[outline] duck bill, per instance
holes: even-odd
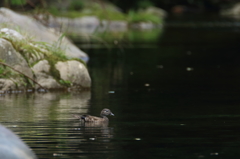
[[[112,113],[109,115],[114,116],[114,114]]]

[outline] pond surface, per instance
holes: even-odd
[[[89,71],[92,78],[92,91],[78,92],[57,92],[45,93],[11,94],[0,96],[0,119],[1,123],[19,135],[35,152],[40,159],[61,158],[146,158],[184,159],[189,158],[239,158],[240,138],[240,61],[240,44],[240,28],[234,27],[175,27],[171,26],[164,29],[158,42],[153,44],[136,43],[129,47],[86,49],[90,57],[88,65]],[[111,109],[115,116],[110,118],[109,125],[102,126],[89,124],[85,125],[72,117],[72,114],[87,114],[98,115],[104,107]]]

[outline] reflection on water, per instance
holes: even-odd
[[[78,93],[59,92],[39,94],[40,93],[28,94],[16,94],[6,95],[1,97],[1,106],[0,108],[1,112],[0,119],[1,123],[11,129],[23,139],[35,152],[39,158],[51,158],[55,157],[66,158],[84,157],[94,155],[98,155],[109,151],[114,147],[109,143],[113,135],[113,127],[108,126],[108,122],[100,123],[102,124],[85,123],[72,117],[72,113],[84,114],[88,113],[89,103],[90,97],[91,95],[89,91]]]
[[[0,120],[3,122],[15,121],[26,122],[45,120],[52,120],[67,119],[69,118],[68,113],[87,113],[88,104],[91,94],[88,90],[87,92],[75,93],[67,93],[62,92],[48,93],[35,93],[23,94],[25,93],[17,94],[13,94],[2,96],[0,99],[1,104],[0,111],[1,111]]]
[[[86,36],[85,38],[82,36],[74,36],[70,37],[76,41],[74,42],[81,43],[81,49],[90,48],[112,48],[116,47],[120,49],[120,50],[124,50],[124,48],[129,48],[135,47],[131,44],[134,43],[143,43],[137,47],[149,47],[152,43],[157,43],[163,32],[163,28],[159,28],[157,29],[145,30],[133,29],[123,32],[96,32],[96,34],[92,36]]]

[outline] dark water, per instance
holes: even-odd
[[[190,28],[180,27],[166,27],[157,43],[145,45],[144,43],[138,42],[127,48],[120,47],[112,49],[108,48],[86,49],[90,57],[88,67],[93,81],[91,91],[83,92],[61,92],[25,94],[13,94],[0,97],[0,122],[15,132],[33,149],[40,159],[45,158],[164,158],[168,159],[205,158],[239,158],[240,138],[240,57],[240,29],[236,27],[219,28],[219,27]],[[80,114],[89,113],[97,116],[104,107],[110,108],[116,116],[110,118],[110,125],[86,125],[73,118],[71,114]]]

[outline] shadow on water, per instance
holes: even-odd
[[[219,28],[188,28],[171,26],[164,29],[158,42],[148,47],[142,47],[140,42],[136,43],[131,47],[122,49],[116,48],[96,48],[85,50],[89,53],[90,59],[88,66],[92,79],[92,90],[88,92],[73,93],[65,92],[60,92],[40,94],[15,94],[0,96],[0,122],[15,132],[35,151],[39,158],[151,158],[167,158],[171,159],[188,158],[239,158],[240,137],[239,133],[240,113],[240,86],[239,39],[240,31],[237,27]],[[85,124],[73,118],[71,114],[89,114],[97,116],[103,108],[110,108],[116,116],[109,117],[109,125]]]

